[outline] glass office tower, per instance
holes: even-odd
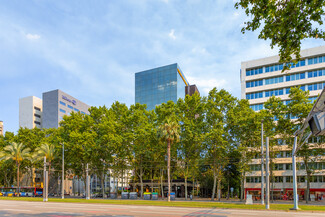
[[[189,85],[184,75],[179,67],[177,63],[173,64],[148,70],[136,73],[135,76],[135,103],[146,104],[148,110],[154,109],[156,105],[160,105],[161,103],[165,103],[170,100],[174,101],[176,103],[179,98],[185,98],[185,87]]]

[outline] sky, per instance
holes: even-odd
[[[258,32],[249,32],[242,34],[240,30],[248,19],[243,10],[236,10],[233,4],[237,1],[227,0],[90,0],[86,1],[80,0],[31,0],[27,1],[15,0],[0,0],[0,118],[4,123],[4,131],[18,132],[19,124],[19,98],[30,96],[42,97],[43,92],[59,89],[92,106],[110,106],[115,100],[130,105],[134,103],[134,73],[141,71],[174,63],[178,63],[190,84],[196,84],[202,96],[206,96],[211,88],[225,89],[240,99],[240,62],[278,54],[278,49],[270,49],[270,41],[258,40]],[[322,40],[305,40],[302,49],[324,45]]]

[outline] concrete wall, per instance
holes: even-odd
[[[64,115],[68,115],[72,112],[78,112],[78,111],[86,113],[84,114],[89,114],[89,110],[90,106],[77,99],[66,93],[60,90],[55,90],[43,93],[43,120],[42,127],[45,128],[57,128],[59,127],[59,123],[62,119]],[[65,113],[63,112],[61,111],[65,111]],[[59,103],[62,102],[63,104]]]
[[[41,127],[41,125],[37,124],[35,124],[35,121],[41,123],[42,123],[42,101],[41,99],[34,96],[31,96],[19,99],[19,126],[22,127],[26,127],[30,129],[34,128],[35,127]],[[41,116],[41,118],[35,116],[35,114]],[[40,110],[41,111],[36,110],[35,107],[39,108]]]

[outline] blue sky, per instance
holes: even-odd
[[[240,62],[277,54],[277,49],[271,50],[269,42],[257,39],[258,33],[247,33],[243,35],[240,31],[243,23],[247,18],[242,10],[235,10],[233,0],[187,0],[92,0],[85,1],[43,0],[27,1],[13,0],[7,1],[1,0],[0,15],[0,82],[1,86],[0,119],[4,121],[4,130],[17,132],[19,123],[19,98],[33,95],[41,98],[43,92],[60,89],[92,106],[110,105],[117,100],[129,105],[134,103],[134,73],[140,71],[177,62],[191,84],[196,83],[202,95],[207,95],[208,91],[214,87],[225,89],[240,98]],[[308,40],[303,43],[303,49],[325,44],[320,40]]]

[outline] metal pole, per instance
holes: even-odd
[[[62,190],[61,194],[61,198],[64,199],[64,176],[65,178],[64,173],[64,142],[62,145],[62,184],[61,189],[62,187],[61,191]]]
[[[46,202],[47,200],[47,180],[46,171],[47,173],[46,168],[46,157],[44,157],[44,169],[43,174],[44,172],[43,176],[44,174],[43,183],[43,202]]]
[[[295,136],[294,139],[294,141],[292,153],[292,163],[293,179],[293,187],[294,203],[294,208],[293,206],[292,210],[297,210],[299,209],[298,205],[298,201],[297,186],[297,181],[296,164],[296,152],[295,154],[297,147],[297,136]]]
[[[269,199],[270,191],[269,186],[270,188],[269,183],[269,137],[266,137],[266,202],[265,200],[266,209],[270,209],[270,203]]]
[[[264,146],[263,142],[264,143],[263,139],[264,135],[262,134],[264,134],[263,129],[263,121],[262,119],[261,126],[261,204],[264,205]]]
[[[87,162],[86,169],[86,200],[89,200],[90,198],[89,183],[90,185],[89,180],[89,174],[88,176],[89,170],[88,164]]]

